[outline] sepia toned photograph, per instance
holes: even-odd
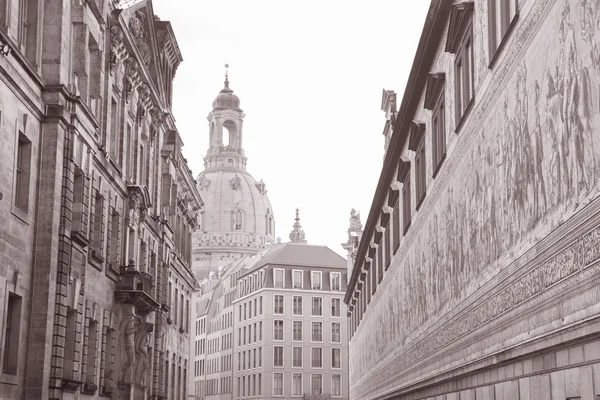
[[[600,400],[600,0],[309,0],[301,2],[282,0],[0,0],[0,400]]]

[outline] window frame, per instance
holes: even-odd
[[[303,397],[303,373],[301,372],[292,372],[292,379],[291,396],[294,397]],[[294,394],[294,377],[299,375],[300,377],[300,393],[298,394]]]
[[[292,315],[295,316],[302,316],[303,314],[303,296],[299,295],[294,295],[292,298]],[[296,305],[295,301],[296,299],[300,299],[299,306],[300,304],[300,312],[298,315],[296,312]]]
[[[303,289],[303,272],[305,271],[301,270],[293,269],[292,272],[292,288],[295,289]],[[297,283],[295,277],[296,273],[298,273],[299,271],[300,275],[299,287],[296,286]]]
[[[292,342],[296,343],[300,343],[303,342],[303,321],[301,320],[293,320],[292,323]],[[300,324],[300,339],[296,339],[295,333],[296,331],[295,327],[297,322],[298,323]]]
[[[519,18],[519,4],[518,0],[488,0],[488,47],[489,63],[488,68],[493,68],[512,32]],[[502,2],[501,6],[509,6],[508,13],[505,7],[500,10],[500,17],[496,6],[498,1]],[[501,21],[500,31],[498,33],[497,25],[499,17]],[[511,10],[511,3],[515,10]]]
[[[331,326],[330,339],[331,343],[341,343],[341,338],[342,334],[341,327],[341,322],[333,321],[331,321]],[[335,341],[334,338],[334,326],[337,325],[338,329],[337,336],[338,334],[339,340]]]
[[[311,271],[311,290],[323,290],[322,277],[322,272],[320,271]],[[315,287],[315,276],[318,275],[318,287]]]
[[[303,368],[304,364],[303,363],[303,346],[292,346],[292,368]],[[295,352],[296,349],[300,349],[300,352],[299,365],[295,365],[296,358],[295,355],[296,355]]]
[[[282,372],[273,372],[273,377],[272,396],[275,397],[283,397],[284,395],[285,379],[284,375],[286,375]],[[275,383],[276,379],[276,376],[281,376],[281,394],[277,394],[275,393],[276,387]]]
[[[331,376],[331,397],[337,398],[343,396],[342,374],[340,373],[332,373]],[[340,377],[339,378],[339,394],[333,394],[333,390],[334,384],[333,385],[334,380],[334,376]]]
[[[323,321],[311,321],[311,329],[310,342],[313,343],[323,343]],[[320,328],[320,340],[316,339],[315,338],[315,326],[319,326]]]
[[[285,362],[284,350],[284,346],[282,345],[274,345],[273,348],[273,368],[284,368]],[[281,365],[276,365],[276,349],[281,349]]]
[[[273,315],[284,315],[285,307],[284,305],[285,299],[284,295],[278,294],[274,294],[273,299]],[[277,299],[281,299],[281,312],[278,312],[277,307]]]
[[[324,355],[323,351],[323,347],[310,346],[311,351],[311,355],[310,360],[311,358],[310,367],[312,369],[322,369],[324,368],[323,355]],[[320,350],[320,367],[315,367],[314,364],[314,350]]]
[[[285,288],[285,269],[281,268],[274,268],[273,271],[273,287],[276,288]],[[282,286],[281,287],[277,286],[277,282],[276,277],[277,272],[281,272],[282,276],[281,283]]]
[[[341,312],[341,307],[342,299],[338,297],[332,297],[330,298],[331,302],[331,317],[334,318],[341,318],[342,313]],[[338,302],[338,306],[337,308],[339,315],[335,315],[333,306],[334,304],[334,300]]]
[[[311,296],[311,316],[314,317],[323,317],[323,297],[321,296]],[[320,310],[321,308],[320,314],[314,314],[314,300],[316,299],[320,299]]]
[[[341,291],[342,289],[342,276],[341,272],[330,272],[330,289],[333,291]],[[339,289],[334,289],[333,287],[334,279],[337,277],[339,280]]]
[[[275,319],[274,321],[273,319],[273,341],[280,342],[284,341],[285,336],[284,331],[285,327],[284,329],[285,323],[284,325],[284,320]],[[281,324],[281,339],[276,338],[277,327],[277,323],[280,322]]]
[[[342,351],[341,347],[331,347],[331,369],[334,370],[341,370],[342,368],[343,363],[342,360]],[[336,349],[339,353],[339,367],[334,367],[334,351],[336,351]]]

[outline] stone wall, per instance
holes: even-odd
[[[424,394],[401,395],[422,386],[443,387],[435,381],[453,377],[450,372],[473,364],[481,367],[499,364],[501,354],[510,346],[524,346],[525,340],[540,343],[529,350],[538,351],[550,345],[547,338],[557,330],[583,329],[572,327],[598,315],[597,295],[582,289],[598,278],[597,223],[600,141],[594,133],[600,131],[600,67],[598,50],[600,6],[572,0],[531,0],[520,3],[520,17],[499,59],[491,69],[486,69],[485,56],[476,56],[475,104],[458,135],[449,131],[455,127],[451,100],[447,102],[448,150],[446,161],[434,181],[429,164],[427,197],[413,217],[412,225],[351,341],[351,397],[370,400],[396,390],[400,398],[435,398]],[[453,99],[453,57],[446,53],[437,57],[431,72],[446,72],[446,96]],[[476,1],[474,27],[485,26],[487,1]],[[486,29],[475,29],[475,52],[484,47]],[[414,119],[428,121],[430,112],[419,110]],[[480,386],[478,375],[469,375],[469,386]],[[495,385],[510,390],[512,382]],[[500,398],[529,398],[522,394]],[[526,382],[550,378],[545,375]],[[451,393],[450,386],[439,393]]]

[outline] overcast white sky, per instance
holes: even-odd
[[[184,59],[177,72],[174,85],[173,109],[179,131],[185,143],[183,152],[195,177],[203,170],[203,158],[208,147],[208,116],[212,102],[224,85],[224,63],[229,63],[230,86],[240,98],[244,114],[244,149],[248,158],[247,169],[257,181],[264,179],[276,219],[276,235],[287,241],[294,221],[296,207],[300,209],[301,222],[309,244],[324,245],[345,256],[340,244],[345,241],[351,207],[360,212],[365,224],[382,165],[384,114],[380,109],[382,89],[396,90],[400,104],[430,1],[378,0],[360,1],[323,0],[317,1],[249,0],[153,0],[155,15],[171,22]]]

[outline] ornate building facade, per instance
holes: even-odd
[[[186,399],[189,364],[190,301],[195,282],[191,267],[191,240],[202,201],[181,151],[182,143],[171,112],[172,81],[182,58],[170,24],[154,15],[151,0],[122,2],[103,0],[81,2],[0,0],[0,133],[3,169],[0,183],[0,254],[4,263],[0,275],[0,314],[3,368],[0,377],[0,399],[84,399],[88,398],[141,399]]]
[[[209,126],[209,147],[204,160],[205,169],[197,177],[197,186],[205,203],[200,213],[200,227],[193,237],[193,264],[198,282],[207,278],[211,272],[217,274],[220,268],[247,255],[255,254],[274,243],[275,223],[273,211],[267,195],[266,185],[263,181],[257,182],[246,170],[247,159],[243,147],[243,120],[245,116],[240,107],[240,100],[230,87],[227,73],[224,86],[213,102],[213,109],[208,116]]]
[[[350,332],[350,396],[356,399],[591,399],[600,395],[600,307],[596,289],[600,276],[599,227],[600,127],[600,4],[591,1],[559,0],[455,1],[433,0],[389,143],[373,204],[367,220],[346,294]]]

